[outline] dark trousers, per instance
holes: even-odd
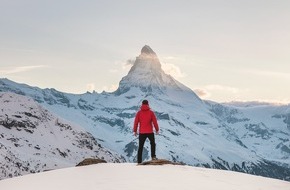
[[[148,134],[139,134],[139,141],[138,158],[138,163],[142,163],[142,156],[144,144],[147,138],[149,138],[151,147],[151,158],[156,157],[156,152],[155,154],[156,148],[154,133],[150,133]]]

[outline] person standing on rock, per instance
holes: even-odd
[[[151,147],[151,156],[152,160],[156,160],[156,147],[154,134],[153,129],[153,125],[158,136],[159,132],[159,128],[156,117],[153,111],[150,110],[149,104],[147,100],[142,100],[142,105],[140,109],[135,116],[133,132],[136,137],[138,135],[137,130],[139,125],[139,142],[138,155],[138,159],[137,157],[138,164],[142,163],[142,155],[144,144],[147,138],[149,138]]]

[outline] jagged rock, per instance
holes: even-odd
[[[150,55],[151,54],[156,55],[156,53],[152,50],[150,46],[146,45],[141,49],[141,54],[149,54]]]
[[[139,165],[164,165],[168,164],[173,165],[184,165],[184,164],[176,162],[174,162],[164,159],[156,159],[158,160],[153,160],[144,162]]]
[[[96,164],[103,163],[107,163],[107,161],[100,159],[91,158],[87,158],[83,160],[83,161],[76,165],[77,166],[83,166]]]

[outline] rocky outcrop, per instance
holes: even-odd
[[[164,159],[158,159],[156,160],[146,161],[138,165],[168,165],[166,164],[173,165],[184,165],[186,164],[175,162],[174,162]]]
[[[105,160],[93,158],[87,158],[85,159],[75,166],[79,167],[77,166],[83,166],[96,164],[103,163],[107,163]]]

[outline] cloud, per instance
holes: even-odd
[[[126,60],[128,61],[115,61],[114,66],[116,68],[112,68],[109,72],[114,73],[120,72],[120,69],[122,69],[122,71],[126,71],[130,69],[133,65],[135,61],[136,60],[130,59]]]
[[[162,68],[164,71],[166,73],[174,77],[175,78],[182,78],[186,76],[186,74],[182,72],[181,72],[180,68],[173,64],[167,63],[162,63]]]
[[[124,63],[122,63],[122,69],[124,70],[128,70],[134,65],[135,61],[134,59],[129,59]]]
[[[241,89],[229,86],[222,85],[216,84],[212,84],[210,85],[206,85],[198,88],[193,91],[200,97],[203,98],[207,98],[215,96],[223,96],[223,98],[228,97],[233,97],[237,98],[243,93],[249,91],[248,89]]]
[[[280,99],[260,99],[257,101],[261,102],[265,102],[275,105],[290,105],[290,99],[288,98],[282,98]]]
[[[103,86],[103,89],[102,87],[101,91],[110,92],[116,91],[118,89],[118,85],[114,85],[114,84],[110,86]]]
[[[290,105],[290,98],[279,98],[279,97],[271,99],[249,99],[242,98],[244,94],[249,94],[250,90],[251,89],[242,89],[234,87],[223,85],[216,84],[212,84],[210,85],[206,85],[196,89],[193,91],[201,98],[210,98],[208,97],[214,98],[221,97],[223,98],[217,98],[222,102],[230,102],[234,101],[234,102],[257,103],[265,103],[275,105]]]
[[[88,92],[93,92],[95,89],[95,84],[94,83],[90,83],[86,85],[86,88]]]
[[[235,94],[239,93],[240,91],[238,88],[226,86],[222,85],[214,84],[212,85],[208,85],[204,87],[206,90],[213,91],[224,91],[229,92]]]
[[[237,99],[234,101],[225,102],[225,103],[234,104],[240,104],[238,103],[242,104],[255,105],[271,105],[275,106],[275,105],[279,106],[284,105],[290,105],[290,99],[288,98],[284,99],[259,99],[251,100]]]
[[[207,91],[204,89],[195,89],[194,92],[201,98],[207,98],[211,96],[211,94]]]
[[[43,65],[35,65],[33,66],[28,66],[12,67],[0,68],[0,74],[4,75],[11,74],[20,73],[30,71],[36,69],[48,67],[49,66]]]
[[[126,65],[130,65],[130,66],[134,64],[135,60],[133,59],[129,59],[126,61]]]

